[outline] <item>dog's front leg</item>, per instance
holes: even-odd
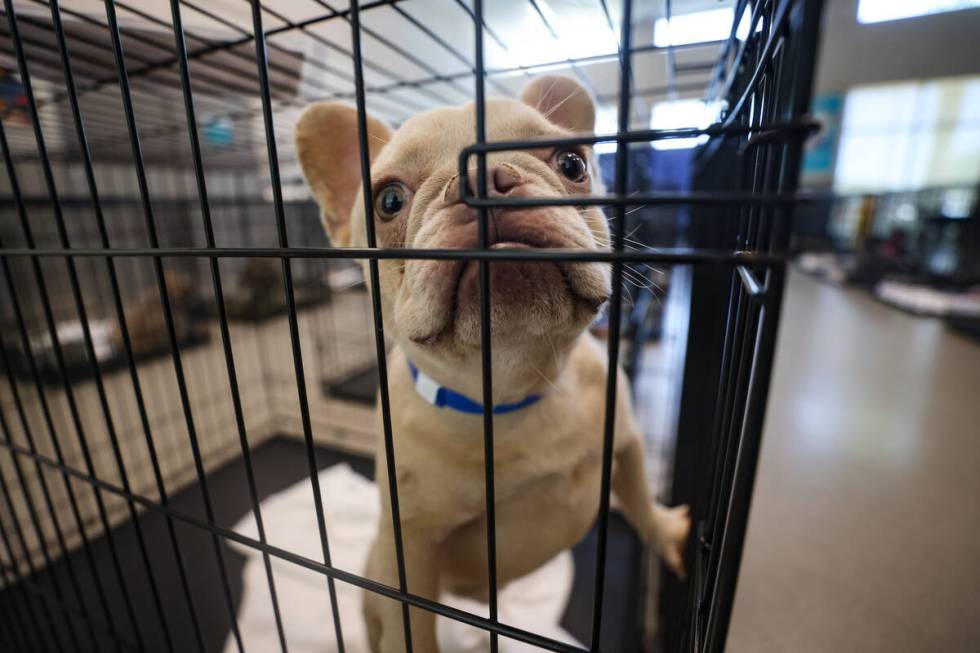
[[[403,614],[401,602],[367,591],[364,600],[364,607],[370,643],[373,653],[402,653],[406,651]],[[434,601],[438,600],[439,587],[438,544],[419,534],[404,529],[402,534],[408,592]],[[368,576],[387,585],[398,588],[399,584],[393,537],[390,532],[382,528],[370,554],[368,566]],[[438,653],[436,641],[435,616],[432,612],[414,607],[409,607],[413,653]]]
[[[640,434],[634,431],[619,442],[615,454],[612,487],[626,518],[648,544],[654,546],[665,562],[679,577],[684,577],[683,553],[690,525],[689,509],[686,505],[668,508],[654,502],[650,497],[645,478],[643,451]]]

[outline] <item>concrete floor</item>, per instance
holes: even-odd
[[[863,292],[832,287],[794,272],[789,282],[753,506],[728,643],[731,652],[971,652],[980,651],[980,346],[945,329],[939,321],[911,317],[879,304]]]

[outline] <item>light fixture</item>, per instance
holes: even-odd
[[[615,33],[604,24],[596,26],[595,11],[581,8],[568,8],[556,13],[545,0],[538,0],[537,5],[541,11],[541,15],[530,5],[510,19],[508,46],[506,51],[499,48],[489,48],[488,53],[488,63],[490,67],[505,68],[518,68],[522,66],[532,69],[536,75],[547,70],[568,68],[567,58],[579,59],[604,55],[616,56],[618,48]],[[545,26],[542,15],[554,30],[554,35]],[[517,70],[514,74],[523,74],[523,70]]]
[[[691,128],[703,129],[711,125],[716,120],[719,110],[719,104],[714,102],[710,103],[695,99],[661,102],[654,105],[651,112],[650,128],[657,130]],[[692,137],[654,140],[651,147],[658,150],[685,149],[694,147],[707,141],[706,135]]]
[[[598,108],[596,115],[595,133],[598,135],[615,135],[618,131],[618,109],[614,106],[607,106]],[[617,150],[617,141],[609,141],[607,142],[597,142],[594,146],[594,150],[596,154],[612,153]]]
[[[671,16],[669,21],[665,18],[658,18],[654,24],[654,46],[659,47],[675,46],[722,41],[729,39],[734,19],[734,8],[728,7]],[[747,5],[740,18],[735,37],[743,41],[748,34],[751,14]],[[760,31],[762,24],[761,18],[757,23],[755,31]]]
[[[980,0],[859,0],[857,18],[860,23],[873,23],[910,18],[980,7]]]

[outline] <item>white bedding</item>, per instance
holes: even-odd
[[[318,474],[333,565],[361,576],[379,512],[377,487],[342,463],[331,467]],[[290,653],[331,653],[337,649],[325,576],[273,557],[272,562],[277,594]],[[571,590],[574,568],[571,553],[564,551],[539,570],[502,588],[498,601],[501,622],[569,643],[578,644],[559,624]],[[308,478],[260,503],[269,543],[314,560],[322,560],[311,485]],[[235,544],[231,545],[247,558],[238,621],[246,650],[277,652],[279,644],[263,560],[259,551]],[[337,580],[336,590],[346,652],[368,653],[364,622],[361,615],[361,589]],[[468,653],[488,650],[489,635],[484,631],[438,616],[438,634],[443,653]],[[443,603],[486,617],[487,605],[456,597],[444,596]],[[501,637],[498,650],[505,653],[541,650]],[[251,511],[234,529],[246,536],[259,539]],[[238,651],[230,634],[225,644],[226,653]]]

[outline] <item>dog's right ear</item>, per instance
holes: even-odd
[[[337,102],[319,102],[306,108],[297,122],[295,133],[298,156],[307,182],[320,208],[323,221],[333,245],[346,246],[351,242],[351,215],[355,199],[361,187],[360,151],[357,126],[357,114],[355,108]],[[368,115],[368,147],[372,163],[392,135],[392,130],[383,122]]]
[[[568,77],[553,74],[536,77],[521,91],[521,101],[536,109],[548,120],[575,133],[593,133],[595,128],[595,111],[593,99],[587,90],[578,82]]]

